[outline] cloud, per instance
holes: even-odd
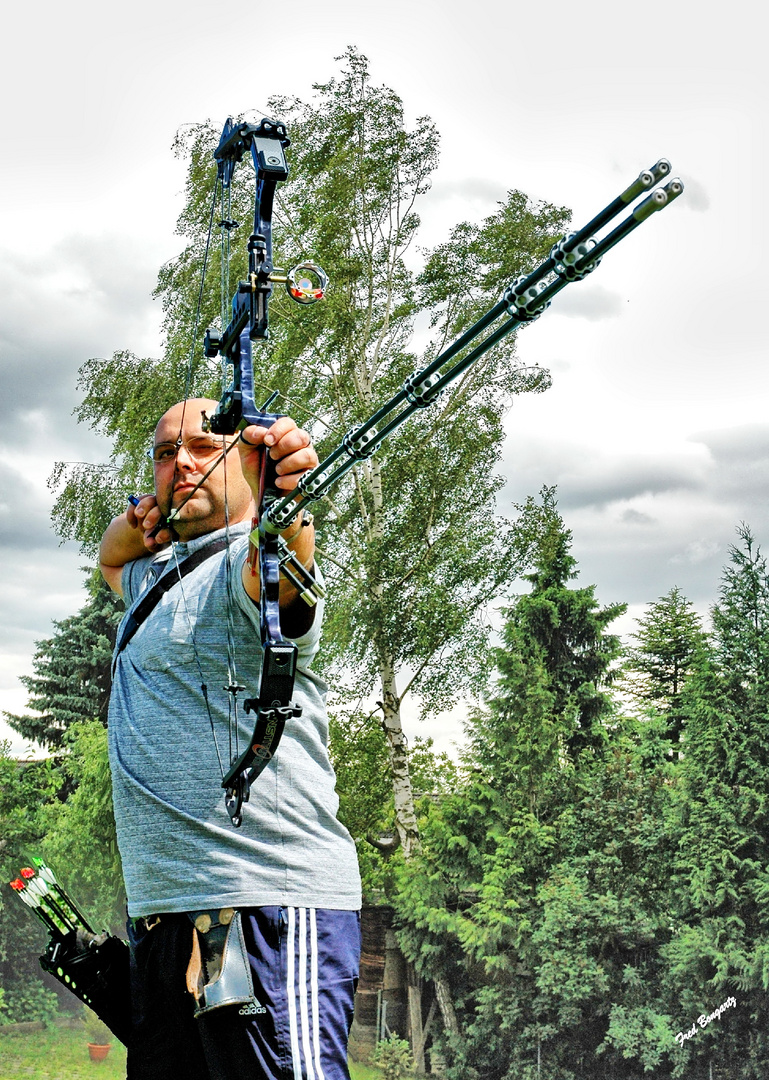
[[[684,181],[685,198],[682,198],[682,204],[690,210],[699,213],[708,211],[711,207],[710,198],[704,185],[697,179],[685,174],[680,178]]]
[[[656,519],[647,514],[632,508],[629,508],[622,513],[621,519],[624,524],[647,526],[657,524]]]
[[[715,555],[721,552],[722,548],[715,540],[697,539],[688,544],[683,553],[674,556],[669,560],[673,564],[680,564],[687,563],[696,565],[710,559]]]
[[[0,544],[5,554],[10,551],[28,552],[31,546],[45,550],[56,546],[55,538],[50,528],[49,501],[22,471],[6,463],[0,474]]]
[[[90,357],[111,355],[117,349],[149,350],[158,343],[159,306],[149,296],[154,285],[156,265],[152,251],[126,236],[106,235],[97,236],[68,236],[51,246],[44,259],[7,251],[0,252],[0,287],[4,300],[0,321],[0,374],[6,392],[4,418],[6,428],[22,420],[23,412],[37,408],[58,424],[77,404],[76,375],[81,364]]]
[[[488,207],[486,213],[493,212],[498,202],[503,202],[507,195],[507,188],[499,182],[483,177],[464,178],[455,180],[438,179],[433,185],[427,198],[436,204],[458,200],[471,205],[483,204]]]
[[[627,452],[619,453],[608,447],[604,449],[567,440],[560,441],[554,438],[532,439],[530,432],[523,437],[513,434],[505,445],[502,462],[502,473],[513,477],[516,490],[538,491],[543,485],[556,484],[559,489],[561,506],[579,509],[604,509],[612,505],[646,496],[698,490],[702,487],[702,463],[696,457],[671,459],[667,454],[652,455]],[[637,519],[627,518],[628,523],[638,523]]]
[[[565,290],[554,299],[553,311],[568,318],[581,318],[592,322],[615,318],[620,315],[624,301],[620,295],[600,285],[584,282],[577,284],[574,289]]]
[[[4,559],[0,574],[0,588],[3,598],[3,617],[0,623],[0,651],[4,660],[0,667],[1,685],[15,686],[13,658],[25,658],[28,664],[36,641],[49,637],[53,631],[52,621],[65,618],[75,613],[86,602],[82,584],[85,576],[78,571],[85,561],[71,544],[66,550],[52,551],[37,547],[4,552]]]
[[[769,502],[769,424],[753,424],[698,433],[691,436],[691,441],[700,443],[707,449],[714,463],[710,479],[714,493],[721,497],[743,505],[748,509],[755,507],[760,513]]]
[[[705,613],[715,598],[730,545],[736,541],[735,526],[744,519],[769,545],[769,424],[700,432],[676,445],[660,446],[652,453],[628,448],[618,453],[610,435],[599,446],[567,439],[514,430],[507,442],[501,471],[512,478],[500,494],[500,512],[510,514],[512,502],[518,503],[545,485],[556,485],[560,510],[573,535],[573,552],[579,563],[582,583],[600,582],[602,602],[648,603],[676,585]]]

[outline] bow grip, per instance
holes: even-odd
[[[270,448],[263,444],[264,455],[263,460],[262,487],[264,500],[268,503],[273,501],[283,494],[276,486],[277,468],[277,461],[270,456]],[[259,410],[247,416],[245,409],[241,426],[256,425],[267,429],[285,414],[266,413]],[[242,440],[248,444],[247,440]]]

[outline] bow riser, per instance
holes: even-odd
[[[232,302],[232,317],[223,334],[209,328],[204,345],[205,356],[212,358],[220,353],[233,368],[233,380],[209,422],[212,432],[231,435],[244,423],[258,423],[268,427],[278,416],[274,413],[271,420],[256,407],[253,391],[254,377],[250,342],[254,340],[266,340],[269,335],[269,301],[272,291],[272,211],[277,183],[286,180],[289,172],[284,153],[290,142],[283,124],[263,118],[259,125],[241,124],[236,128],[228,120],[214,156],[218,164],[218,179],[224,189],[230,186],[235,164],[241,161],[247,147],[251,150],[256,176],[253,232],[248,241],[249,269],[247,281],[240,281]]]

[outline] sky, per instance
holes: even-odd
[[[720,18],[708,17],[700,4],[675,2],[631,10],[600,0],[548,3],[393,0],[385,6],[331,0],[313,9],[279,2],[231,9],[198,0],[140,0],[124,6],[44,0],[4,14],[5,51],[0,80],[2,199],[0,206],[0,377],[2,384],[0,511],[0,710],[21,711],[27,698],[18,676],[30,673],[36,643],[84,603],[82,553],[55,535],[47,480],[56,461],[104,461],[106,444],[74,419],[81,363],[125,348],[139,355],[160,355],[160,306],[151,296],[159,267],[182,247],[174,228],[183,203],[184,163],[172,156],[173,135],[186,124],[262,108],[273,94],[311,97],[313,85],[337,74],[336,58],[351,44],[368,57],[374,83],[390,85],[403,99],[409,121],[429,114],[442,134],[441,164],[421,208],[421,244],[436,244],[462,219],[481,221],[510,188],[572,209],[574,225],[582,225],[658,158],[668,157],[687,188],[682,197],[608,254],[593,276],[566,289],[539,322],[519,334],[519,358],[551,369],[553,389],[517,399],[508,419],[499,504],[503,513],[545,485],[554,485],[580,567],[579,584],[595,584],[600,603],[626,602],[630,608],[614,629],[629,635],[645,606],[677,585],[706,616],[740,521],[748,522],[759,542],[769,545],[766,329],[762,280],[767,78],[756,5],[736,0]],[[457,716],[437,718],[409,734],[430,734],[446,750],[460,737]],[[25,745],[0,723],[18,754]]]

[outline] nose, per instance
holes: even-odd
[[[193,471],[196,469],[197,465],[196,461],[186,446],[183,444],[178,447],[176,458],[176,466],[177,470],[182,469]]]

